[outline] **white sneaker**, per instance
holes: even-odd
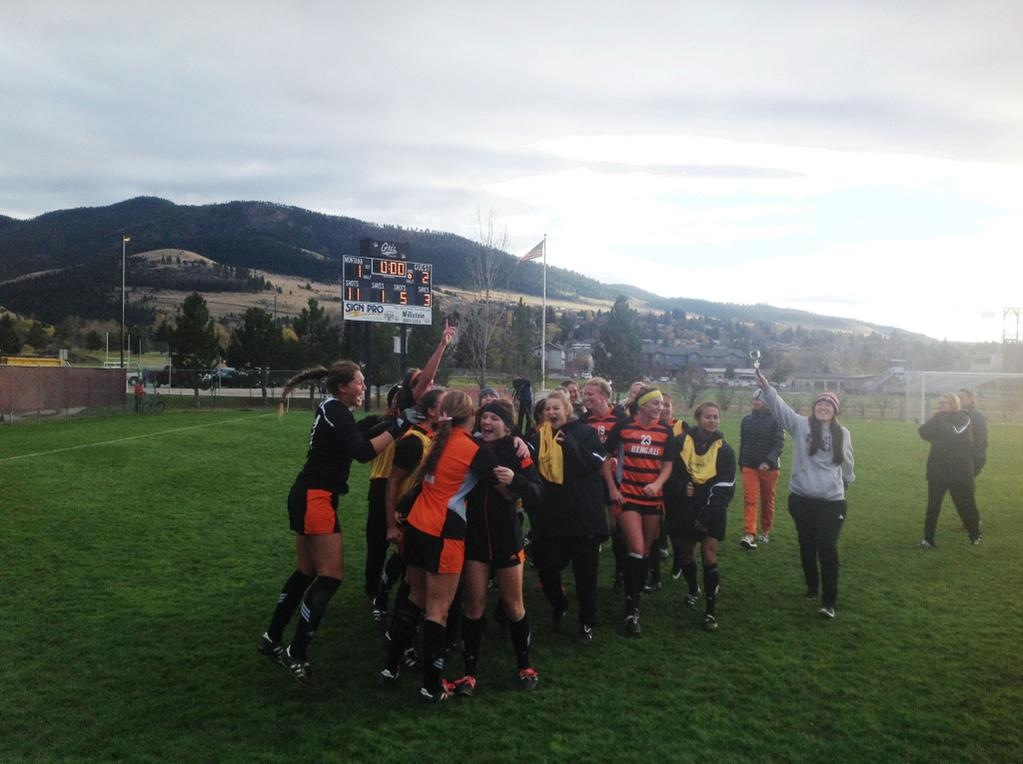
[[[758,539],[760,543],[766,544],[770,542],[769,535],[766,531],[760,534]]]
[[[756,549],[757,545],[755,540],[753,534],[744,534],[741,539],[740,544],[744,549],[751,550]]]

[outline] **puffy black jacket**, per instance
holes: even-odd
[[[784,448],[784,430],[781,424],[769,410],[765,409],[761,412],[753,412],[742,419],[740,433],[740,449],[739,460],[740,466],[757,469],[765,461],[771,470],[780,468],[780,458]]]

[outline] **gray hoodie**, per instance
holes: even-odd
[[[822,447],[813,455],[809,455],[810,431],[809,419],[796,413],[779,395],[772,386],[764,392],[764,401],[792,437],[793,462],[790,483],[790,491],[805,498],[835,501],[845,499],[845,486],[855,481],[853,450],[849,431],[843,426],[843,462],[835,465],[832,460],[830,428],[822,427]]]

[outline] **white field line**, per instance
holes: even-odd
[[[81,449],[115,444],[164,435],[177,433],[214,426],[239,422],[267,416],[276,416],[276,412],[269,413],[212,422],[186,427],[178,428],[94,443],[90,443],[8,457],[0,458],[0,464],[22,459],[44,456]]]

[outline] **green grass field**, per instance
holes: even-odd
[[[1019,761],[1023,691],[1020,522],[1022,428],[992,426],[991,458],[978,486],[985,541],[972,548],[947,503],[933,552],[916,550],[924,519],[926,447],[911,424],[852,422],[858,476],[840,546],[842,568],[838,619],[824,622],[805,598],[794,533],[780,487],[778,521],[771,543],[750,554],[740,550],[741,492],[730,507],[729,536],[721,555],[720,630],[703,633],[698,612],[682,611],[682,583],[667,578],[663,591],[643,598],[643,638],[629,641],[620,631],[621,599],[611,593],[609,548],[602,559],[599,636],[587,646],[551,629],[549,610],[527,572],[527,598],[541,688],[528,696],[515,689],[510,642],[491,625],[475,697],[424,708],[417,697],[418,676],[408,675],[390,692],[375,685],[384,647],[362,591],[365,468],[355,467],[352,493],[343,502],[347,580],[332,602],[310,652],[319,686],[306,690],[253,650],[294,561],[283,501],[303,458],[310,415],[216,410],[0,428],[0,484],[5,495],[0,516],[3,691],[0,695],[0,749],[5,760],[310,760],[433,761],[466,755],[474,760]],[[737,419],[728,419],[724,433],[737,441]],[[457,676],[462,662],[455,658],[447,673]]]

